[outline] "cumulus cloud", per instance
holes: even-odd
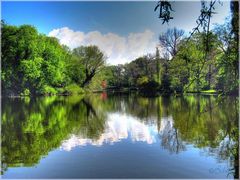
[[[140,33],[131,33],[127,36],[121,36],[117,34],[113,33],[102,34],[101,32],[97,31],[93,31],[86,33],[79,31],[75,31],[67,27],[62,27],[64,28],[55,29],[51,31],[48,35],[59,39],[60,43],[68,46],[72,49],[77,47],[81,45],[85,46],[90,45],[97,45],[106,55],[108,57],[107,62],[109,64],[122,64],[133,60],[140,56],[144,55],[148,53],[154,53],[157,42],[154,38],[154,34],[151,30],[146,30]]]

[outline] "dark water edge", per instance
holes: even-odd
[[[166,96],[180,96],[188,94],[191,95],[191,94],[204,95],[209,95],[228,96],[239,96],[239,91],[235,91],[227,93],[228,92],[224,92],[216,91],[217,92],[191,91],[181,92],[180,90],[179,92],[160,90],[155,90],[143,89],[135,88],[131,87],[133,88],[110,88],[99,90],[95,90],[81,94],[78,94],[78,95],[88,94],[95,93],[104,93],[102,92],[118,94],[120,93],[124,94],[128,94],[135,93],[141,96],[149,97]],[[1,97],[15,98],[24,97],[32,97],[59,96],[68,96],[77,95],[77,94],[68,92],[64,92],[66,93],[50,94],[35,94],[28,96],[27,94],[27,96],[14,93],[10,94],[3,93],[2,92]]]
[[[148,178],[179,178],[199,178],[203,177],[208,178],[229,178],[238,177],[238,157],[235,152],[239,151],[232,146],[232,142],[237,142],[238,136],[238,100],[234,97],[224,97],[195,95],[146,97],[142,97],[135,93],[131,94],[123,93],[96,93],[83,96],[58,96],[27,98],[2,98],[2,157],[3,177],[42,178],[41,176],[51,177],[55,175],[46,169],[58,171],[62,165],[52,165],[66,163],[70,166],[65,168],[65,174],[59,173],[65,178],[87,178],[91,177],[96,178],[100,177],[105,178],[139,178],[143,177]],[[127,131],[126,137],[119,139],[111,145],[107,140],[99,147],[95,147],[94,141],[98,142],[100,136],[108,136],[113,124],[115,124],[113,133],[118,129],[124,129],[121,123],[123,123],[121,119],[126,119],[126,125],[130,123],[131,127]],[[73,140],[72,136],[78,141],[86,139],[89,143],[84,146],[78,144],[70,149],[59,150]],[[154,137],[156,142],[139,137],[129,137],[137,133],[147,132],[151,134],[145,137]],[[75,160],[81,154],[84,156],[85,167]],[[209,168],[205,173],[201,172],[204,168],[196,162],[205,162]],[[87,159],[95,156],[101,152],[107,153],[95,160]],[[92,167],[96,167],[94,171],[97,177],[86,172]],[[181,166],[173,168],[177,162],[186,163],[183,170]],[[79,171],[83,173],[82,176],[74,171],[74,164],[79,167]],[[204,150],[204,156],[198,156],[195,152]],[[125,175],[119,174],[121,167],[125,171]],[[133,171],[132,167],[138,167],[139,173]],[[162,162],[168,163],[169,168],[162,166]],[[130,161],[129,165],[124,163],[123,159]],[[144,128],[135,132],[136,127]],[[199,167],[197,171],[192,167]],[[157,132],[152,131],[156,127]],[[129,156],[125,155],[129,150]],[[166,126],[166,122],[171,123]],[[219,163],[215,162],[215,157]]]

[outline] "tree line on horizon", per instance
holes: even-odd
[[[118,65],[106,65],[106,57],[102,51],[96,45],[88,46],[81,46],[71,50],[66,45],[61,45],[57,39],[38,33],[37,29],[32,26],[28,25],[15,26],[6,24],[3,20],[1,23],[2,35],[2,68],[1,72],[2,88],[2,94],[7,95],[42,95],[83,93],[85,91],[99,90],[103,88],[101,85],[103,81],[107,82],[107,88],[120,89],[137,89],[144,93],[150,93],[154,92],[167,93],[200,92],[204,91],[209,92],[219,92],[227,94],[237,94],[239,82],[238,49],[238,31],[234,30],[237,19],[233,20],[230,17],[223,25],[215,25],[215,28],[208,33],[201,32],[195,33],[190,38],[184,37],[184,31],[176,28],[169,29],[158,37],[161,48],[161,57],[159,48],[156,48],[156,53],[143,56],[136,59],[129,63]]]
[[[178,30],[177,28],[171,29],[159,36],[159,41],[164,53],[164,57],[160,57],[159,49],[157,47],[155,55],[148,55],[138,58],[128,64],[108,67],[112,70],[113,77],[107,81],[113,86],[122,87],[137,87],[147,93],[154,90],[164,93],[169,93],[176,92],[180,93],[185,92],[220,92],[228,94],[237,94],[238,88],[238,78],[239,74],[238,63],[238,46],[233,34],[231,32],[231,26],[229,22],[224,23],[226,24],[216,26],[209,34],[209,52],[206,56],[205,49],[205,38],[206,34],[202,33],[196,33],[189,39],[185,37],[183,30]]]

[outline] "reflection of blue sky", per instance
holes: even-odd
[[[156,142],[157,134],[165,134],[170,132],[173,127],[173,122],[172,117],[166,117],[161,119],[160,133],[158,131],[156,125],[152,125],[146,124],[135,117],[124,114],[118,113],[113,113],[108,115],[105,129],[101,136],[96,140],[85,138],[81,135],[72,134],[70,139],[63,141],[61,148],[67,151],[73,150],[72,149],[77,146],[84,146],[88,145],[101,146],[104,144],[113,144],[122,140],[127,139],[133,142],[143,142],[148,144],[152,144]]]

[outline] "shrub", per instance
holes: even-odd
[[[152,80],[148,80],[148,78],[142,77],[144,78],[139,78],[138,81],[138,87],[139,89],[141,94],[146,95],[152,96],[156,95],[157,92],[159,88],[159,84],[156,81]]]
[[[22,96],[30,96],[30,94],[31,94],[29,89],[24,89],[24,91],[19,95]]]
[[[144,76],[137,79],[137,86],[141,86],[139,87],[144,86],[145,83],[146,85],[149,81],[148,77]]]
[[[65,88],[57,88],[57,93],[60,94],[64,94],[65,92]]]
[[[65,89],[65,92],[68,94],[83,94],[84,92],[84,90],[76,84],[70,84],[72,85],[68,85]]]
[[[52,95],[57,94],[57,92],[53,87],[46,85],[44,85],[40,90],[40,92],[39,93],[43,95]]]

